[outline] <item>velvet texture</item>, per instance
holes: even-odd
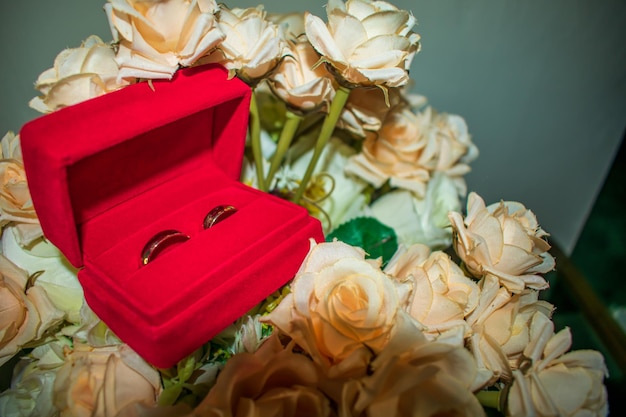
[[[30,192],[46,237],[59,248],[73,265],[80,267],[79,278],[90,306],[119,337],[155,366],[169,367],[193,351],[293,277],[309,249],[309,239],[324,240],[320,224],[301,207],[238,183],[245,141],[250,99],[249,87],[237,79],[227,80],[227,72],[219,66],[206,66],[179,71],[172,81],[141,82],[117,91],[41,117],[26,124],[21,131],[22,149]],[[141,250],[152,236],[166,229],[178,230],[190,236],[188,241],[174,245],[147,265],[141,266]],[[215,205],[234,205],[239,211],[206,231],[202,227],[203,218]]]

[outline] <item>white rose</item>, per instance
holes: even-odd
[[[0,365],[6,362],[21,349],[27,345],[41,340],[45,336],[47,331],[61,323],[64,315],[51,302],[46,293],[45,289],[39,285],[34,285],[27,287],[28,275],[2,255],[0,255],[0,306],[2,306],[2,315],[0,315]]]
[[[54,417],[58,416],[58,410],[52,405],[52,391],[57,369],[43,369],[38,367],[35,361],[24,361],[17,364],[15,370],[15,376],[11,383],[11,388],[5,391],[0,394],[0,415],[7,417]]]
[[[7,227],[2,233],[2,253],[10,260],[20,267],[26,270],[29,275],[40,272],[37,278],[37,284],[45,289],[48,296],[54,305],[66,314],[65,319],[73,323],[78,323],[80,319],[80,310],[84,300],[82,288],[77,278],[77,269],[73,267],[56,247],[44,239],[39,239],[27,247],[21,246],[18,240],[18,233],[15,227]]]
[[[460,209],[460,200],[454,183],[449,177],[441,173],[435,173],[427,185],[425,194],[421,199],[408,190],[399,190],[388,192],[372,203],[369,209],[370,214],[384,224],[393,228],[396,233],[399,242],[407,246],[418,243],[424,244],[434,249],[442,249],[450,246],[452,242],[452,231],[448,217],[448,212]]]
[[[341,140],[331,139],[323,151],[315,170],[315,174],[325,174],[319,178],[324,183],[329,182],[320,194],[325,196],[317,205],[317,210],[313,208],[309,210],[321,220],[326,230],[331,230],[354,217],[362,213],[366,205],[366,198],[362,191],[366,188],[366,182],[345,173],[345,165],[347,161],[355,152],[353,148],[344,144]],[[290,167],[288,175],[293,177],[292,185],[304,175],[313,152],[310,150],[297,159]],[[328,175],[332,180],[325,181]],[[305,198],[302,203],[308,204]],[[315,180],[310,182],[315,185]],[[309,196],[305,192],[305,197]]]

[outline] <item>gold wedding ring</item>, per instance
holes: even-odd
[[[238,211],[235,207],[228,205],[221,205],[214,208],[208,213],[204,219],[203,224],[204,229],[207,229],[224,220],[232,215]]]
[[[141,264],[146,265],[156,258],[161,252],[172,245],[184,242],[190,239],[189,236],[176,230],[165,230],[154,235],[145,245],[141,253]]]

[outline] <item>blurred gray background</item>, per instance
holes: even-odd
[[[622,0],[394,0],[395,6],[412,11],[419,23],[415,30],[422,36],[422,51],[415,57],[411,70],[414,91],[425,95],[438,111],[460,114],[467,120],[471,134],[481,153],[467,179],[469,188],[481,194],[488,203],[502,199],[520,201],[536,213],[541,224],[568,253],[572,250],[618,147],[626,124],[626,1]],[[97,34],[107,42],[111,37],[102,7],[104,0],[30,0],[25,2],[3,1],[0,5],[1,26],[0,136],[9,130],[18,131],[23,123],[39,114],[28,108],[28,101],[37,94],[32,87],[38,75],[52,66],[55,56],[65,47],[75,47],[90,34]],[[325,19],[324,0],[267,0],[263,2],[269,12],[309,11]],[[250,7],[259,3],[252,0],[227,1],[229,7]]]

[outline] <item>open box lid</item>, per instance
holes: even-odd
[[[227,72],[222,66],[208,65],[178,71],[172,80],[162,80],[134,84],[117,91],[50,113],[25,124],[20,133],[22,150],[30,192],[45,236],[60,249],[75,267],[82,267],[84,255],[80,235],[81,225],[104,212],[192,169],[214,169],[229,179],[238,180],[242,163],[249,112],[250,88],[237,78],[229,79]]]

